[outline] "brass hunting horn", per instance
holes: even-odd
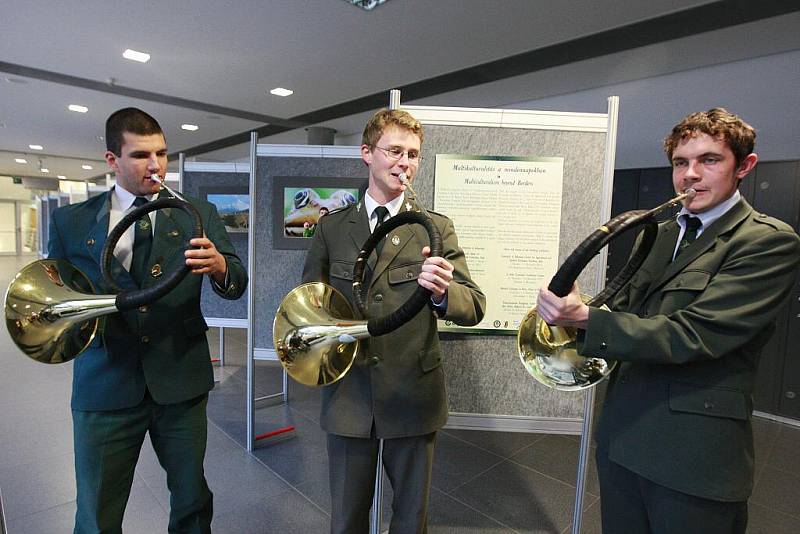
[[[408,300],[395,311],[384,316],[363,320],[357,319],[347,299],[336,289],[324,283],[305,283],[292,290],[282,301],[276,313],[273,328],[274,347],[281,363],[289,376],[306,386],[322,386],[334,383],[345,376],[358,354],[359,340],[387,334],[412,319],[430,300],[431,292],[421,286],[417,287]],[[420,212],[407,211],[390,218],[381,224],[362,246],[353,270],[353,299],[362,317],[368,315],[363,292],[363,283],[368,258],[382,238],[397,227],[406,224],[420,224],[426,229],[430,240],[431,256],[440,256],[442,252],[442,239],[430,216],[420,203]],[[401,179],[409,191],[412,199],[417,197],[403,173]]]
[[[570,391],[586,389],[596,385],[612,372],[616,362],[594,357],[585,357],[578,354],[576,348],[577,329],[572,327],[551,326],[544,322],[534,307],[523,319],[518,332],[518,354],[525,368],[536,380],[549,387],[559,390]],[[550,282],[548,289],[561,298],[569,293],[579,275],[585,267],[603,247],[626,231],[643,226],[643,233],[629,260],[623,268],[608,284],[604,290],[593,298],[582,294],[582,298],[589,306],[609,309],[605,305],[630,279],[640,268],[653,246],[658,230],[656,216],[665,210],[678,205],[684,200],[691,200],[696,194],[695,189],[687,189],[683,193],[651,210],[634,210],[620,214],[598,228],[577,247],[565,261]]]
[[[28,357],[39,362],[53,364],[71,361],[87,348],[97,333],[99,317],[121,311],[127,311],[154,302],[174,289],[190,271],[182,261],[172,272],[166,274],[153,286],[143,289],[121,292],[114,295],[96,295],[94,287],[87,276],[68,261],[60,259],[45,259],[30,263],[17,273],[10,283],[5,296],[5,310],[6,324],[12,340]],[[119,239],[130,226],[150,212],[166,208],[177,208],[187,213],[192,220],[192,238],[204,236],[200,215],[193,206],[180,198],[159,198],[128,212],[109,234],[101,254],[101,273],[107,285],[113,289],[120,290],[112,278],[111,265],[114,249]]]

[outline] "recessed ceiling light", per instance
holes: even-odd
[[[15,158],[15,162],[21,164],[26,164],[27,162],[27,160],[23,158]]]
[[[43,173],[48,173],[50,172],[48,168],[43,168],[45,167],[41,168],[40,167],[40,171]]]
[[[92,166],[87,164],[83,164],[81,167],[82,169],[87,170],[92,170],[93,168]]]
[[[130,49],[126,49],[123,53],[123,57],[127,59],[139,62],[146,63],[150,58],[150,54],[145,53]]]
[[[194,131],[198,130],[199,128],[199,126],[192,124],[182,124],[181,127],[183,130]]]
[[[271,90],[270,89],[270,93],[277,96],[284,96],[282,97],[288,96],[293,94],[293,90],[287,89],[281,87],[277,87]]]
[[[66,176],[64,175],[57,175],[58,179],[64,180],[65,178],[66,180]]]
[[[33,144],[29,144],[29,148],[32,150],[43,150],[43,146],[41,145]]]
[[[68,106],[68,110],[80,113],[84,113],[88,112],[88,107],[80,105],[74,104],[72,104]]]

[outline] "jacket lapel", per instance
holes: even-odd
[[[109,230],[109,222],[113,189],[105,193],[105,200],[100,204],[100,208],[95,215],[95,224],[89,231],[84,240],[84,244],[89,254],[97,264],[99,269],[101,266],[101,255],[106,243]],[[119,287],[125,289],[136,289],[135,283],[128,272],[113,254],[110,263],[112,277]],[[100,280],[101,287],[106,287],[105,280]]]
[[[171,208],[159,209],[156,216],[156,222],[153,235],[153,241],[148,264],[157,264],[160,268],[155,272],[164,273],[168,268],[165,262],[180,262],[184,261],[182,252],[188,245],[189,236],[175,218],[175,214]],[[146,287],[155,283],[158,276],[152,276],[145,276],[142,286]],[[163,190],[157,198],[170,197]]]
[[[408,224],[399,227],[388,234],[381,255],[376,264],[374,279],[377,279],[383,272],[409,243],[417,236],[417,232],[425,232],[419,225]],[[418,206],[405,197],[405,198],[398,214],[408,211],[420,211]]]
[[[714,247],[719,237],[735,229],[752,211],[750,205],[743,199],[710,225],[706,230],[673,261],[669,261],[676,245],[679,228],[677,222],[672,222],[665,226],[673,227],[664,236],[659,247],[659,254],[666,255],[667,261],[665,265],[660,263],[655,266],[664,265],[663,274],[648,290],[646,297],[649,297],[652,293],[681,272],[698,257]],[[668,255],[665,249],[669,248]]]

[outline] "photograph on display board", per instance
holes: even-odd
[[[202,198],[215,205],[219,215],[228,233],[247,233],[249,229],[249,222],[250,200],[247,187],[207,187],[200,190]]]
[[[276,177],[274,213],[281,216],[275,218],[276,227],[272,230],[276,248],[307,248],[309,239],[313,236],[320,218],[333,211],[357,203],[363,194],[363,178],[320,178],[298,177]]]

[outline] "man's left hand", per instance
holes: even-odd
[[[422,266],[421,272],[418,278],[418,284],[432,292],[433,303],[440,304],[445,297],[450,281],[452,281],[454,268],[452,264],[442,257],[436,256],[430,258],[430,247],[426,246],[422,248],[422,255],[426,258]]]
[[[186,264],[191,270],[192,274],[208,274],[218,285],[223,285],[225,281],[225,276],[227,269],[227,263],[225,258],[216,248],[213,242],[205,236],[201,238],[195,238],[190,240],[191,245],[198,248],[185,251]]]

